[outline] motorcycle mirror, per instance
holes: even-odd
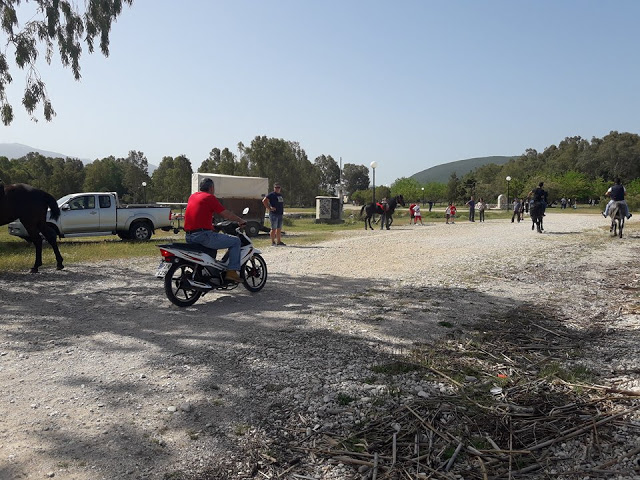
[[[249,211],[249,207],[245,207],[242,212],[243,215],[246,215]]]

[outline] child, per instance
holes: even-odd
[[[414,224],[418,224],[417,223],[419,219],[421,225],[423,225],[422,219],[421,217],[420,206],[419,204],[415,204],[413,208],[414,218]]]
[[[416,205],[415,203],[411,203],[409,207],[410,219],[410,223],[408,224],[412,225],[414,222],[414,209]]]
[[[445,212],[446,219],[446,223],[449,224],[449,220],[451,219],[451,224],[455,223],[454,220],[456,212],[456,207],[451,203],[453,202],[449,202],[449,204]]]

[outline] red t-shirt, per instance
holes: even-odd
[[[185,212],[184,225],[184,230],[191,230],[204,229],[213,230],[213,214],[220,213],[226,209],[218,200],[215,196],[207,192],[200,191],[193,194],[189,197]]]

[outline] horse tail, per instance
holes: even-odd
[[[360,216],[362,217],[364,211],[366,207],[366,205],[363,205],[360,211]]]
[[[55,198],[47,192],[41,191],[41,197],[43,201],[51,210],[51,214],[50,218],[54,220],[58,219],[60,215],[60,210],[58,206]]]

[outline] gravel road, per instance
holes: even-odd
[[[504,220],[411,226],[396,221],[390,231],[345,231],[332,241],[311,245],[289,246],[264,249],[270,275],[264,290],[253,295],[241,287],[227,294],[207,294],[192,307],[180,310],[165,298],[161,281],[152,277],[159,258],[68,265],[61,273],[46,265],[38,275],[0,272],[0,479],[139,479],[270,478],[279,464],[281,478],[361,478],[363,470],[317,457],[275,458],[276,453],[322,427],[346,432],[366,422],[366,415],[357,408],[341,411],[345,396],[383,398],[387,385],[370,382],[371,368],[410,351],[416,345],[436,344],[456,330],[469,331],[474,322],[531,304],[575,331],[597,331],[603,338],[588,345],[581,361],[598,374],[600,383],[640,394],[640,366],[639,231],[633,218],[623,239],[611,238],[600,215],[548,213],[543,235],[532,232],[528,221],[516,225]],[[415,377],[395,378],[398,388],[415,395]],[[618,471],[618,478],[640,478],[629,469]],[[638,431],[628,439],[628,448],[638,448]]]

